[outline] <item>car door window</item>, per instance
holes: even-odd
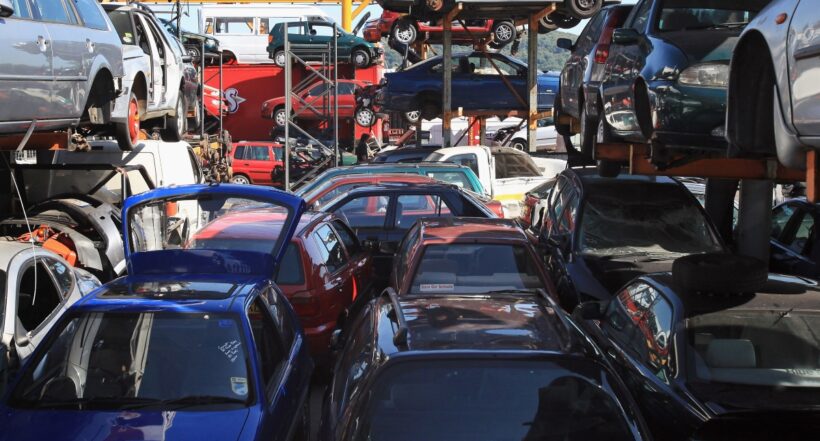
[[[517,68],[503,60],[495,58],[491,62],[487,57],[481,56],[470,56],[468,57],[461,58],[461,60],[466,60],[466,65],[463,64],[460,69],[464,73],[465,68],[468,74],[469,73],[477,75],[491,75],[495,76],[502,75],[513,76],[518,75],[519,72]]]
[[[351,227],[355,229],[360,228],[384,227],[389,201],[389,197],[385,196],[375,196],[363,196],[351,199],[335,210],[334,213],[345,221]]]
[[[326,37],[328,38],[333,37],[333,27],[326,25],[313,24],[309,26],[310,30],[311,36],[322,37]]]
[[[401,195],[397,198],[396,211],[396,228],[401,229],[408,229],[419,219],[425,217],[449,217],[453,215],[453,211],[439,195],[417,195]]]
[[[339,220],[334,220],[332,225],[338,236],[341,240],[349,256],[355,256],[361,252],[361,247],[355,235],[344,223]]]
[[[12,4],[14,11],[11,17],[24,18],[32,18],[31,12],[29,8],[28,2],[25,0],[12,0]]]
[[[287,24],[288,32],[289,35],[303,35],[305,26],[304,23],[300,22],[292,22]]]
[[[334,373],[332,391],[333,401],[339,405],[337,411],[343,409],[353,388],[363,377],[363,368],[366,363],[367,351],[363,349],[370,339],[372,323],[370,319],[369,308],[366,304],[364,311],[354,318],[350,327],[345,328],[342,335],[345,349],[341,354]]]
[[[630,285],[619,293],[615,301],[610,302],[606,316],[602,323],[602,327],[619,345],[653,372],[660,379],[666,382],[674,370],[671,355],[671,333],[673,316],[671,304],[652,286],[643,282],[637,282]]]
[[[234,159],[244,159],[245,150],[245,146],[236,146],[234,150]]]
[[[64,297],[64,287],[58,285],[52,277],[48,269],[47,263],[51,263],[50,259],[37,258],[36,261],[32,259],[23,265],[19,284],[17,318],[26,332],[34,332],[61,304]]]
[[[477,155],[473,153],[467,153],[465,154],[460,154],[452,156],[448,161],[456,164],[469,167],[474,173],[478,174],[478,162]]]
[[[560,213],[556,213],[556,231],[562,234],[566,234],[570,232],[574,229],[578,206],[579,206],[579,198],[577,193],[574,188],[569,186],[564,188],[564,189],[559,196],[560,200],[559,205],[561,210]]]
[[[73,23],[74,21],[72,15],[67,9],[63,1],[59,0],[33,0],[34,8],[40,20],[59,23]]]
[[[309,90],[308,95],[314,97],[322,95],[325,91],[326,89],[326,85],[327,84],[324,83],[317,85],[312,88]]]
[[[314,234],[315,239],[318,243],[318,247],[328,271],[331,275],[339,270],[346,264],[347,260],[342,247],[341,242],[335,232],[326,223],[318,228]]]
[[[288,245],[288,246],[281,262],[277,270],[277,274],[275,280],[278,285],[299,285],[304,284],[304,273],[302,263],[301,255],[297,246],[292,243]]]
[[[72,274],[72,270],[64,264],[58,261],[51,259],[44,259],[45,262],[63,298],[67,298],[70,294],[74,285],[74,277]]]
[[[269,149],[265,146],[254,146],[252,148],[253,160],[266,161],[270,161],[270,154]]]
[[[293,344],[295,336],[294,329],[294,324],[292,321],[292,317],[288,312],[287,307],[282,303],[287,301],[283,293],[275,287],[269,287],[265,292],[264,300],[273,319],[282,341],[285,355],[287,356]]]
[[[799,209],[792,217],[791,223],[788,229],[781,234],[779,238],[780,242],[796,253],[800,254],[809,251],[807,247],[814,235],[814,225],[815,221],[813,216],[809,213]]]
[[[220,18],[216,18],[216,35],[254,35],[254,17],[222,17]]]
[[[582,54],[586,55],[597,42],[607,15],[605,12],[600,12],[593,18],[578,38],[575,45],[578,51]]]
[[[74,4],[85,26],[96,29],[103,30],[107,30],[107,24],[101,12],[96,0],[74,0]]]
[[[428,172],[427,176],[437,180],[458,186],[458,187],[474,191],[479,191],[471,183],[463,172],[450,172]]]
[[[782,242],[784,234],[786,234],[786,228],[790,220],[795,213],[796,207],[789,204],[784,204],[774,209],[772,217],[772,224],[771,237]]]
[[[341,95],[354,95],[355,93],[356,85],[352,83],[339,83],[337,86],[338,94]]]
[[[261,297],[257,297],[248,308],[247,315],[251,328],[262,378],[268,400],[272,399],[276,392],[275,381],[277,367],[286,359],[287,353],[280,338],[266,304]]]
[[[627,27],[638,31],[643,32],[645,28],[646,24],[649,19],[651,7],[653,2],[652,0],[646,0],[641,3],[640,7],[634,8],[631,16],[628,21],[630,23]]]
[[[143,19],[157,47],[158,54],[161,59],[168,61],[170,61],[166,59],[166,42],[161,34],[161,32],[151,18],[147,16],[142,16],[142,20]]]

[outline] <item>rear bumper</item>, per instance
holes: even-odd
[[[725,138],[726,98],[726,89],[685,86],[673,81],[657,81],[648,83],[651,115],[655,138],[663,144],[697,148],[726,149],[727,145]]]

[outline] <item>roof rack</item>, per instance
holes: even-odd
[[[393,338],[393,341],[396,346],[402,345],[403,346],[407,346],[407,339],[408,329],[405,317],[399,301],[395,292],[391,289],[387,289],[385,292],[391,302],[396,319],[398,323],[398,328]]]

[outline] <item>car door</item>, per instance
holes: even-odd
[[[337,86],[338,112],[340,117],[352,118],[354,116],[355,102],[355,91],[358,86],[354,83],[346,82],[338,82]],[[333,102],[333,98],[331,95],[330,100],[332,110]]]
[[[332,305],[332,310],[340,314],[345,307],[352,301],[353,293],[353,279],[349,259],[342,242],[333,228],[329,224],[325,223],[316,228],[311,236],[316,242],[320,255],[323,268],[319,272],[322,282],[321,293],[317,293],[322,297],[331,299]]]
[[[561,83],[561,90],[565,92],[561,94],[561,104],[563,109],[569,114],[577,117],[580,113],[580,100],[582,96],[582,87],[586,69],[589,61],[590,52],[597,41],[597,37],[606,15],[606,11],[597,13],[590,21],[576,40],[569,58],[566,63],[562,72]]]
[[[333,41],[333,27],[327,24],[321,23],[310,23],[309,21],[307,25],[308,29],[308,40],[310,44],[314,46],[317,51],[322,50],[326,50]],[[341,43],[338,48],[338,56],[340,57],[344,56],[342,52],[343,48]]]
[[[327,89],[327,84],[322,82],[310,88],[303,96],[304,103],[300,102],[294,106],[294,111],[296,118],[315,119],[319,119],[327,115],[331,115],[333,111],[332,104],[332,99],[326,91]]]
[[[51,90],[53,82],[52,61],[52,46],[46,25],[42,21],[36,20],[28,0],[12,0],[14,12],[11,16],[0,20],[0,60],[14,60],[14,63],[8,62],[0,63],[0,132],[23,132],[29,127],[24,121],[31,121],[37,117],[44,118],[66,117],[70,115],[58,115],[51,105]]]
[[[561,176],[550,194],[543,224],[541,241],[545,254],[546,267],[550,276],[555,283],[561,304],[568,310],[572,310],[579,300],[579,295],[572,280],[570,270],[567,266],[575,259],[571,258],[573,237],[578,209],[580,205],[580,195],[576,188],[565,177]]]
[[[272,181],[272,162],[269,148],[267,146],[253,145],[246,146],[245,157],[243,164],[247,168],[251,181],[255,184],[270,184]]]
[[[798,133],[803,136],[820,136],[820,72],[820,27],[820,14],[817,14],[817,3],[805,0],[798,3],[791,19],[787,46],[791,56],[791,62],[789,78],[793,108],[793,122]]]
[[[358,296],[367,292],[372,274],[372,268],[370,262],[370,255],[361,245],[356,237],[355,233],[345,224],[341,220],[335,219],[331,224],[337,235],[343,244],[348,257],[348,263],[347,268],[351,282],[350,300],[355,301]]]
[[[264,46],[257,47],[257,38],[255,35],[255,18],[251,16],[245,16],[243,17],[219,17],[215,18],[215,36],[234,52],[237,58],[241,62],[246,62],[263,61],[257,59],[257,54],[262,54],[264,51]]]
[[[166,45],[154,27],[151,26],[150,19],[141,13],[135,13],[135,20],[138,20],[145,32],[145,36],[148,42],[150,50],[152,78],[152,93],[150,99],[149,110],[156,110],[166,108],[174,104],[167,102],[167,97],[168,81],[166,57],[171,56]]]
[[[772,230],[771,237],[770,266],[772,271],[782,273],[799,275],[814,278],[817,274],[816,260],[820,251],[816,245],[817,237],[815,233],[815,215],[811,207],[799,202],[787,202],[775,208],[772,215]]]
[[[155,18],[148,16],[144,16],[147,24],[150,30],[151,34],[162,48],[162,68],[164,79],[165,92],[162,99],[167,107],[172,107],[176,105],[183,75],[182,70],[183,66],[182,61],[183,50],[179,43],[170,41],[169,37],[157,22]]]
[[[379,244],[388,241],[387,225],[392,225],[392,207],[395,203],[389,194],[369,194],[357,195],[348,197],[331,207],[331,211],[346,223],[354,232],[360,243],[367,241]],[[373,261],[374,271],[377,276],[387,277],[390,270],[390,264],[392,260],[392,253],[376,251],[373,254]]]
[[[80,117],[83,111],[84,100],[79,91],[85,90],[88,73],[84,63],[86,55],[93,44],[85,28],[80,25],[79,20],[72,5],[65,0],[32,0],[35,15],[48,27],[49,39],[53,55],[52,62],[52,70],[54,78],[49,109],[44,109],[47,118],[66,116],[76,118]]]

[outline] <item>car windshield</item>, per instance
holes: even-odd
[[[61,165],[50,168],[20,165],[17,170],[22,179],[26,201],[30,205],[61,196],[80,195],[91,196],[99,200],[120,207],[124,199],[123,192],[123,183],[128,184],[125,197],[155,188],[143,167],[133,167],[124,172],[127,176],[127,182],[123,178],[123,169],[118,169],[111,166],[78,166]]]
[[[35,357],[23,373],[9,403],[14,407],[84,409],[141,409],[170,410],[184,408],[194,410],[211,410],[247,407],[253,398],[247,346],[238,321],[228,315],[207,313],[177,313],[155,312],[112,313],[95,311],[81,313],[65,321],[64,325]]]
[[[611,389],[615,379],[593,362],[580,360],[562,361],[463,360],[425,360],[421,362],[403,362],[390,367],[377,379],[353,438],[357,441],[498,441],[543,440],[581,441],[598,440],[614,441],[643,439],[631,412],[624,413],[625,405]],[[409,418],[422,424],[406,424]]]
[[[788,301],[768,309],[731,309],[695,316],[686,320],[686,329],[690,353],[688,359],[691,376],[701,383],[723,383],[736,385],[761,386],[767,389],[776,388],[781,391],[798,388],[812,388],[813,406],[820,406],[820,336],[817,332],[820,327],[820,312],[803,310],[788,307]],[[720,388],[704,385],[703,389],[718,392]]]
[[[519,245],[497,244],[456,243],[443,245],[427,245],[417,266],[416,273],[410,290],[410,294],[428,294],[432,293],[451,294],[479,294],[493,291],[514,290],[533,290],[544,287],[537,269],[537,264],[525,247]]]
[[[509,152],[503,153],[494,153],[496,178],[499,179],[523,177],[537,177],[543,175],[532,160],[528,155]]]
[[[722,251],[722,247],[713,233],[708,220],[703,213],[696,200],[676,185],[666,185],[623,182],[619,184],[603,184],[591,186],[582,209],[579,244],[581,251],[586,254],[613,257],[638,254],[671,256],[697,253]]]
[[[754,17],[770,0],[666,0],[657,18],[656,27],[663,32],[669,32],[699,29],[714,29],[741,28],[750,22]]]

